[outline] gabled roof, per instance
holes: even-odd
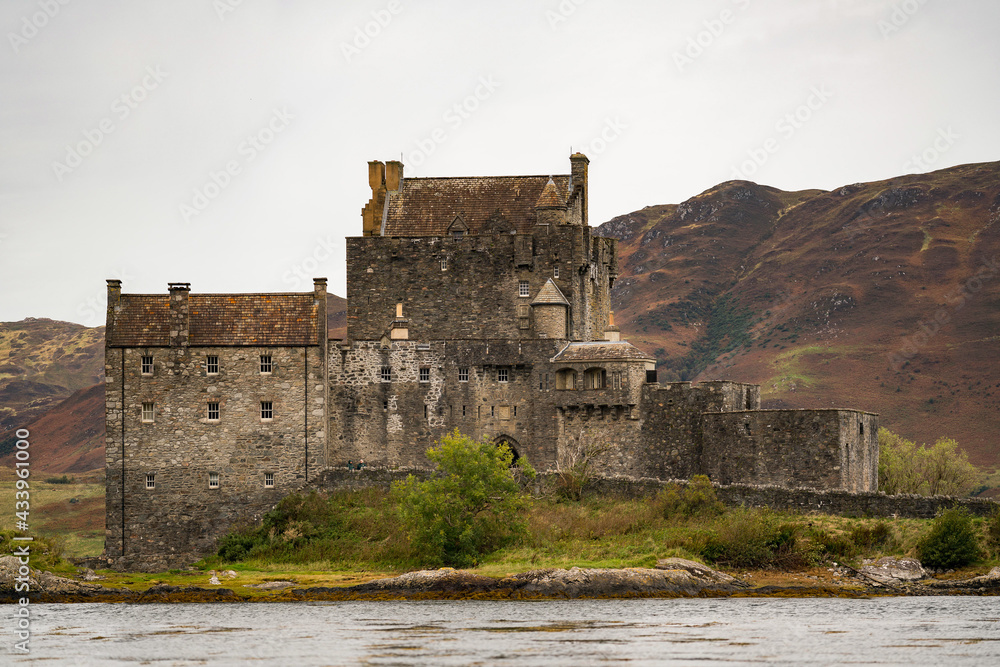
[[[550,277],[540,290],[535,298],[530,305],[536,305],[555,304],[569,306],[570,304],[561,291]]]
[[[593,342],[571,342],[550,360],[554,363],[559,362],[621,361],[627,360],[646,361],[656,361],[652,357],[626,341],[595,341]]]
[[[544,192],[546,202],[561,206],[567,201],[571,175],[553,176],[456,177],[452,178],[403,178],[399,190],[388,192],[382,236],[445,236],[456,217],[460,215],[469,228],[468,233],[474,235],[482,233],[488,221],[502,218],[518,233],[530,233],[536,222],[535,208]],[[551,179],[552,185],[551,192],[545,192]]]
[[[280,294],[189,294],[189,346],[273,345],[294,346],[316,345],[319,338],[317,317],[319,305],[313,293]],[[169,295],[140,295],[122,294],[119,306],[113,314],[107,344],[111,347],[153,347],[170,345],[170,316]]]

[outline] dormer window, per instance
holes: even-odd
[[[461,230],[454,230],[453,229],[452,234],[453,239],[457,241],[462,239],[465,233]]]

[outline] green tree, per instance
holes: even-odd
[[[513,454],[507,445],[474,440],[456,430],[427,451],[427,456],[437,467],[428,480],[420,481],[411,475],[404,481],[393,484],[393,495],[400,503],[401,513],[415,548],[431,563],[466,567],[475,564],[480,556],[508,544],[527,531],[525,511],[530,504],[530,497],[522,491],[518,475],[534,478],[535,472],[523,458],[513,467]]]
[[[922,539],[918,546],[919,557],[923,565],[941,569],[950,569],[960,567],[977,561],[981,555],[978,540],[971,516],[965,508],[952,508],[939,514],[932,525],[930,532]]]
[[[919,445],[881,427],[878,434],[879,444],[879,461],[878,474],[879,490],[889,494],[909,493],[923,495],[967,495],[983,477],[981,471],[969,462],[967,455],[954,439],[941,437],[932,445]]]

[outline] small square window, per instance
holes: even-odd
[[[208,374],[219,374],[219,357],[216,355],[208,355],[206,358],[206,370]]]
[[[260,406],[261,420],[269,420],[273,419],[273,401],[261,401]]]
[[[145,476],[145,489],[155,489],[155,473],[147,473]]]
[[[154,371],[153,360],[153,356],[149,355],[145,355],[141,357],[141,373],[144,375],[152,375]]]
[[[213,421],[218,421],[220,418],[220,406],[219,402],[208,402],[207,416],[208,420]]]
[[[425,367],[419,369],[419,382],[426,383],[430,382],[430,369]]]
[[[154,422],[155,409],[155,404],[152,402],[143,402],[142,405],[141,414],[141,418],[142,422],[148,422],[146,423]]]
[[[498,382],[509,382],[509,370],[505,368],[502,368],[497,370],[497,378]]]
[[[220,484],[220,478],[219,473],[215,472],[209,472],[209,481],[208,486],[212,489],[219,488]]]
[[[273,369],[272,356],[268,354],[266,355],[260,355],[260,374],[268,374],[272,373]]]
[[[380,370],[380,382],[391,382],[391,367],[387,366],[382,366]]]
[[[519,297],[530,297],[530,289],[529,282],[525,280],[521,280],[519,283]]]
[[[264,486],[267,488],[274,488],[274,473],[270,472],[266,472],[268,473],[264,473]]]
[[[469,369],[466,367],[462,367],[458,369],[458,382],[469,382]]]

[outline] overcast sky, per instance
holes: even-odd
[[[361,209],[369,199],[366,161],[401,158],[408,176],[568,174],[570,150],[589,155],[591,224],[650,205],[680,202],[726,180],[740,177],[788,190],[836,186],[1000,158],[1000,3],[995,0],[572,0],[484,2],[436,0],[3,0],[0,7],[0,274],[0,321],[44,316],[93,326],[104,323],[105,278],[122,278],[125,292],[165,294],[167,281],[191,282],[194,292],[307,291],[314,276],[328,276],[333,293],[345,294],[344,236],[361,234]]]

